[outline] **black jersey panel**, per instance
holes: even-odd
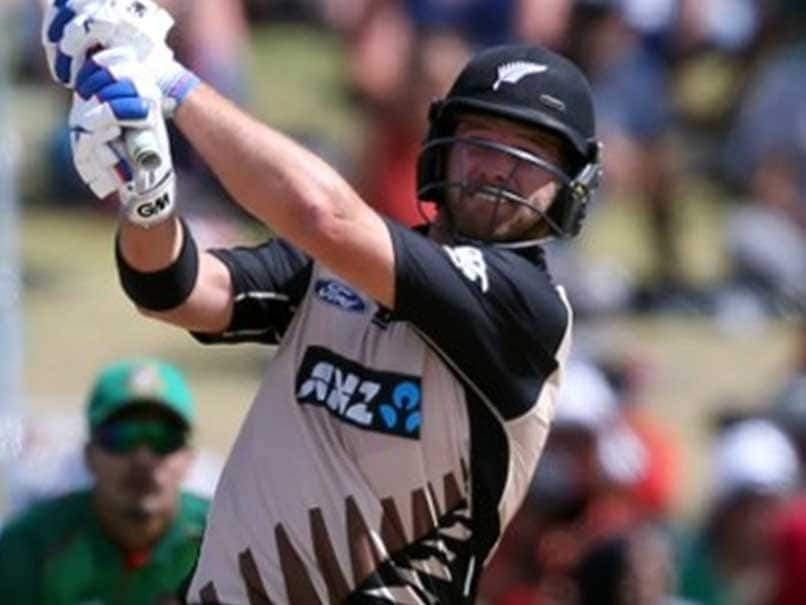
[[[233,317],[227,329],[220,334],[192,333],[195,338],[205,344],[220,343],[257,342],[267,344],[277,344],[282,337],[309,285],[313,264],[308,256],[282,239],[274,239],[257,247],[237,247],[229,249],[217,249],[209,251],[226,265],[231,275],[234,301]]]
[[[499,539],[502,532],[498,511],[498,505],[502,499],[508,475],[511,452],[504,427],[495,417],[491,409],[470,388],[466,388],[466,396],[469,402],[470,444],[471,449],[470,462],[473,520],[473,549],[476,557],[475,566],[476,573],[471,579],[471,593],[475,595],[483,565],[488,555]]]
[[[389,221],[388,225],[394,242],[396,265],[396,297],[393,319],[409,321],[447,356],[451,364],[474,383],[506,419],[522,415],[535,403],[543,383],[557,368],[556,355],[570,320],[568,310],[551,279],[541,258],[529,259],[511,250],[482,246],[442,246],[419,233]]]

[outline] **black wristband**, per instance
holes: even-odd
[[[119,234],[116,238],[115,253],[120,282],[123,289],[131,300],[141,308],[156,311],[166,311],[177,307],[189,297],[197,281],[199,264],[198,251],[195,241],[186,223],[180,218],[183,240],[182,247],[176,260],[169,266],[154,272],[141,272],[127,263],[121,251]]]

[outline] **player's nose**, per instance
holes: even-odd
[[[485,160],[478,165],[477,170],[480,181],[498,186],[502,186],[510,182],[515,170],[515,166],[512,159],[506,157],[501,154],[488,154]]]
[[[148,468],[156,466],[159,463],[160,457],[148,444],[140,444],[130,453],[130,459],[133,464],[139,467]]]

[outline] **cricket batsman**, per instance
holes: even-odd
[[[331,166],[277,130],[252,118],[178,63],[164,41],[171,19],[149,0],[57,0],[48,7],[42,35],[54,79],[75,91],[70,120],[75,168],[97,197],[117,194],[122,206],[114,252],[122,288],[143,315],[188,330],[201,344],[255,342],[277,346],[227,462],[214,499],[199,558],[185,597],[190,604],[472,604],[482,571],[523,500],[548,434],[571,342],[572,313],[562,287],[552,280],[541,245],[548,238],[576,235],[601,172],[590,88],[581,72],[565,58],[538,46],[503,46],[484,49],[468,62],[444,97],[433,103],[417,167],[419,200],[437,207],[434,221],[411,230],[377,214]],[[238,204],[279,236],[257,247],[199,250],[181,212],[195,200],[177,200],[164,119],[172,119]]]

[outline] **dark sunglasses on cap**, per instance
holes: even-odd
[[[160,455],[166,455],[177,451],[187,445],[189,441],[188,430],[179,424],[162,420],[148,420],[122,419],[105,423],[96,429],[93,435],[93,442],[107,452],[118,454],[127,454],[133,452],[140,444],[145,445],[154,453]]]

